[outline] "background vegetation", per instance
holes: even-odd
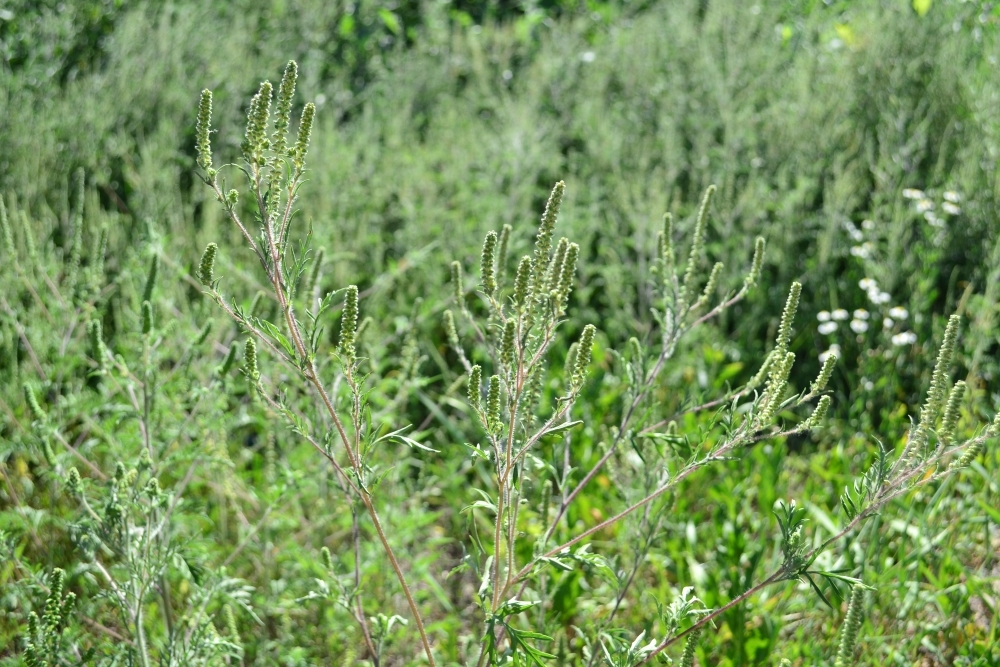
[[[656,338],[648,280],[662,213],[672,211],[681,234],[690,234],[701,193],[718,185],[707,232],[707,255],[725,263],[724,281],[739,282],[758,234],[769,241],[760,289],[685,342],[655,391],[656,411],[668,416],[747,382],[769,350],[790,282],[804,285],[792,349],[799,361],[790,384],[804,389],[833,345],[840,353],[827,427],[811,435],[772,439],[691,477],[664,506],[665,519],[645,549],[628,537],[634,527],[611,528],[594,543],[623,572],[635,566],[641,583],[616,623],[655,633],[654,612],[689,584],[708,607],[720,607],[748,587],[775,556],[775,500],[803,501],[816,537],[838,532],[840,492],[869,465],[878,442],[900,450],[926,387],[949,313],[964,316],[957,377],[969,383],[960,430],[992,419],[1000,400],[1000,223],[999,13],[988,3],[966,2],[446,2],[21,2],[0,6],[0,184],[11,234],[3,250],[0,326],[0,653],[5,664],[20,664],[29,611],[44,608],[58,567],[77,598],[66,638],[81,663],[108,657],[132,640],[107,581],[92,563],[98,528],[64,481],[74,465],[92,502],[170,527],[152,554],[115,564],[157,593],[148,624],[170,628],[172,608],[199,608],[221,634],[190,640],[231,664],[338,664],[370,658],[336,590],[359,561],[369,615],[385,613],[385,665],[419,660],[412,630],[387,620],[406,608],[374,542],[354,552],[352,508],[312,450],[251,393],[228,354],[242,332],[219,313],[194,277],[203,247],[214,240],[228,293],[253,312],[274,312],[240,238],[195,173],[195,117],[200,89],[215,90],[216,161],[237,161],[248,101],[263,77],[276,80],[289,57],[300,63],[295,118],[306,101],[317,102],[310,171],[298,205],[322,254],[319,292],[359,285],[363,321],[359,342],[379,412],[441,454],[401,448],[387,453],[382,510],[428,618],[442,661],[474,661],[482,629],[464,624],[478,580],[461,570],[471,487],[489,485],[461,445],[478,437],[462,417],[464,381],[442,324],[452,258],[474,275],[483,235],[511,224],[511,258],[529,251],[545,199],[557,179],[567,184],[558,231],[581,245],[580,274],[556,356],[591,322],[599,332],[574,455],[591,462],[621,415],[624,379],[611,351]],[[825,566],[847,570],[873,587],[859,649],[861,664],[996,664],[1000,661],[998,455],[994,442],[965,474],[899,499]],[[699,648],[699,664],[830,664],[845,609],[838,596],[829,609],[791,583],[736,607]],[[549,605],[558,631],[555,664],[574,664],[606,610],[595,603],[614,588],[595,573],[574,571],[553,579]],[[624,490],[602,475],[567,514],[567,526],[594,526]],[[120,501],[106,481],[120,461],[144,500]],[[97,320],[117,368],[102,368],[87,329]],[[154,441],[159,496],[139,456]],[[142,301],[156,309],[156,335],[142,333]],[[28,382],[46,415],[33,414],[23,384]],[[693,416],[677,426],[694,438],[702,425]],[[340,320],[332,316],[324,334],[335,344]],[[340,560],[324,567],[324,545]]]

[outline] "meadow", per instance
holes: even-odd
[[[0,666],[34,665],[794,665],[1000,665],[1000,178],[1000,10],[985,2],[913,0],[746,3],[722,0],[288,2],[108,0],[18,0],[0,9]]]

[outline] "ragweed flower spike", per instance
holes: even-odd
[[[272,93],[272,86],[269,81],[263,81],[258,92],[251,101],[243,146],[244,156],[249,163],[263,165],[263,151],[269,147],[269,141],[266,134],[266,129],[270,113],[270,108]]]
[[[515,306],[519,309],[523,308],[529,299],[532,259],[528,256],[523,256],[518,266],[515,278],[514,291],[514,300]]]
[[[212,288],[214,281],[214,265],[218,248],[217,244],[213,242],[208,245],[205,250],[201,259],[198,276],[201,283],[207,287]]]
[[[102,334],[102,325],[100,320],[90,320],[87,325],[87,331],[91,358],[100,362],[104,359],[104,346]]]
[[[311,130],[315,114],[315,105],[311,102],[306,104],[303,110],[300,121],[296,145],[294,149],[294,166],[297,171],[301,171],[304,167],[304,161],[307,153],[311,135]]]
[[[709,207],[716,189],[716,185],[710,185],[706,191],[699,209],[684,277],[683,284],[685,299],[693,298],[694,290],[695,273],[704,247],[704,236]]]
[[[4,249],[8,256],[8,261],[16,261],[16,249],[11,228],[9,222],[6,208],[2,197],[0,197],[0,233],[3,237]]]
[[[556,224],[565,189],[564,181],[558,181],[555,185],[549,196],[541,221],[536,239],[533,269],[532,273],[535,285],[539,285],[548,266],[552,235]]]
[[[491,231],[487,233],[482,250],[481,261],[481,274],[484,293],[488,296],[492,295],[496,289],[495,268],[494,269],[496,249],[498,238],[495,231]]]
[[[209,175],[210,180],[216,174],[212,168],[212,162],[210,136],[213,94],[209,89],[202,90],[196,126],[197,154],[197,162]]]
[[[494,432],[500,427],[501,397],[500,378],[496,374],[490,377],[487,395],[487,427],[490,432]]]
[[[830,406],[832,398],[828,395],[824,395],[820,399],[811,416],[806,421],[804,425],[804,430],[808,430],[816,428],[821,424]]]
[[[567,300],[571,290],[576,271],[576,266],[579,254],[579,245],[575,243],[570,243],[565,255],[556,289],[558,304],[557,304],[560,315],[565,309]]]
[[[506,275],[506,267],[510,234],[513,231],[511,225],[505,224],[502,229],[499,236],[499,247],[496,266],[498,281],[502,283]]]
[[[835,667],[846,667],[855,664],[854,654],[858,636],[863,618],[862,609],[864,598],[864,587],[856,584],[852,590],[848,611],[842,630],[840,643],[835,662]]]
[[[514,365],[516,353],[516,322],[514,318],[509,318],[505,323],[501,339],[501,354],[500,359],[504,368],[512,373],[516,370]]]
[[[682,656],[679,663],[680,667],[693,667],[696,649],[699,642],[701,631],[701,627],[690,632],[686,640]]]
[[[776,349],[787,350],[791,337],[792,324],[798,307],[802,287],[801,283],[793,282],[786,303],[781,319],[778,332],[776,344]]]
[[[587,324],[582,332],[576,357],[576,361],[573,376],[573,383],[574,387],[579,387],[582,383],[585,377],[592,358],[592,348],[596,331],[596,327],[591,324]]]
[[[292,59],[286,66],[279,88],[275,121],[275,131],[273,137],[273,150],[279,156],[284,156],[287,149],[287,132],[289,125],[291,110],[297,79],[297,63]]]
[[[151,303],[147,300],[143,300],[141,307],[141,313],[142,333],[145,335],[149,335],[153,328],[153,311]]]
[[[838,360],[837,355],[832,353],[827,356],[816,380],[812,384],[811,391],[814,395],[824,391],[832,375],[835,365]]]
[[[920,421],[921,427],[929,427],[939,412],[945,400],[945,395],[951,363],[956,343],[960,317],[954,313],[949,319],[936,362],[925,404],[920,414]]]
[[[960,410],[961,402],[964,396],[966,385],[965,381],[957,381],[953,387],[949,395],[942,420],[942,424],[939,432],[939,436],[942,446],[947,446],[953,441],[957,424],[960,414]]]
[[[24,383],[22,386],[27,406],[34,422],[43,422],[47,419],[47,415],[38,401],[33,389],[30,384]]]
[[[356,355],[355,338],[356,338],[359,309],[358,304],[358,289],[356,285],[352,285],[347,288],[341,326],[341,349],[347,365],[351,365],[355,361]]]
[[[256,344],[253,338],[248,338],[245,345],[244,356],[244,373],[249,380],[253,383],[257,382],[260,376],[258,366]]]
[[[669,274],[673,268],[675,263],[675,256],[672,238],[673,234],[673,218],[670,212],[664,214],[663,219],[663,230],[660,239],[659,253],[664,265],[663,279],[666,281]]]
[[[453,289],[453,295],[456,302],[459,306],[464,308],[464,290],[461,264],[457,261],[453,261],[451,265],[451,281]]]
[[[745,280],[745,285],[748,289],[755,286],[760,277],[764,253],[766,244],[763,237],[757,237],[755,244],[755,248],[750,271]]]
[[[471,370],[469,377],[467,392],[469,402],[471,407],[478,412],[481,408],[481,393],[482,371],[481,366],[475,364]]]
[[[722,262],[717,262],[713,267],[702,294],[697,303],[696,307],[705,306],[714,295],[716,291],[719,277],[724,266]]]
[[[446,310],[443,315],[444,321],[444,326],[447,340],[450,346],[456,350],[460,348],[460,344],[452,310]]]

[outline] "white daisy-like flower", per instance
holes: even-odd
[[[841,355],[841,350],[839,345],[833,343],[827,351],[821,353],[818,358],[820,363],[824,363],[831,354],[835,355],[839,358]]]
[[[817,319],[821,322],[828,322],[831,318],[830,311],[822,310],[817,313]]]
[[[951,215],[957,215],[961,213],[961,208],[955,204],[947,201],[942,204],[942,209],[947,213]]]
[[[856,242],[859,242],[863,240],[863,233],[855,227],[851,227],[847,230],[852,240]]]
[[[856,309],[853,314],[854,318],[860,320],[865,320],[869,319],[869,314],[867,310],[863,309]]]
[[[875,280],[870,278],[865,277],[859,281],[859,287],[863,290],[867,291],[873,289],[877,289],[877,284]]]
[[[854,319],[850,322],[850,326],[852,330],[856,333],[860,334],[866,332],[869,326],[866,321]]]
[[[592,51],[586,51],[580,54],[580,58],[583,62],[588,63],[592,62],[596,59],[596,54]]]
[[[961,201],[961,196],[957,192],[952,190],[948,190],[943,193],[943,198],[947,201],[956,204]]]
[[[904,320],[908,318],[908,311],[904,308],[900,306],[896,306],[889,309],[889,316],[897,320]]]
[[[893,345],[900,346],[916,343],[917,339],[916,334],[910,331],[906,331],[892,336],[891,341]]]
[[[835,309],[831,314],[832,320],[843,321],[849,319],[849,313],[845,309],[839,308],[841,309]]]
[[[926,198],[918,200],[916,207],[918,212],[922,213],[928,211],[933,210],[934,204],[932,200]]]
[[[895,324],[894,320],[888,317],[887,317],[883,319],[883,328],[885,329],[889,329],[893,328]]]
[[[871,301],[876,304],[883,304],[891,301],[891,296],[889,293],[876,290],[868,291],[868,296]]]
[[[925,220],[932,226],[937,228],[941,228],[945,226],[945,221],[941,218],[937,216],[932,212],[926,212],[924,215]]]
[[[863,230],[870,230],[874,229],[875,225],[873,221],[869,219],[864,219],[861,224]]]
[[[870,258],[871,254],[871,246],[870,242],[865,242],[860,245],[855,246],[851,247],[850,251],[851,255],[865,259]]]
[[[903,197],[909,199],[925,199],[925,194],[922,190],[910,188],[906,188],[902,192]]]
[[[828,335],[834,333],[838,328],[838,324],[832,321],[828,321],[820,324],[818,328],[819,333],[823,335]]]

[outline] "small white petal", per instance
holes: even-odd
[[[825,322],[830,321],[831,317],[830,311],[822,310],[817,313],[817,319],[821,322]]]
[[[823,323],[818,326],[818,330],[820,334],[827,335],[831,334],[837,330],[838,326],[836,322],[829,321]]]
[[[943,193],[943,198],[947,201],[956,204],[960,202],[961,198],[959,194],[955,191],[950,190]]]
[[[832,320],[843,321],[849,319],[849,312],[842,308],[834,310],[831,314]]]
[[[854,318],[861,320],[865,320],[869,319],[869,314],[867,310],[863,309],[856,309],[853,314]]]
[[[903,190],[902,194],[904,198],[911,199],[925,199],[925,193],[918,189],[908,188]]]
[[[852,320],[850,323],[850,327],[854,332],[859,334],[867,331],[869,326],[867,322],[862,320]]]

